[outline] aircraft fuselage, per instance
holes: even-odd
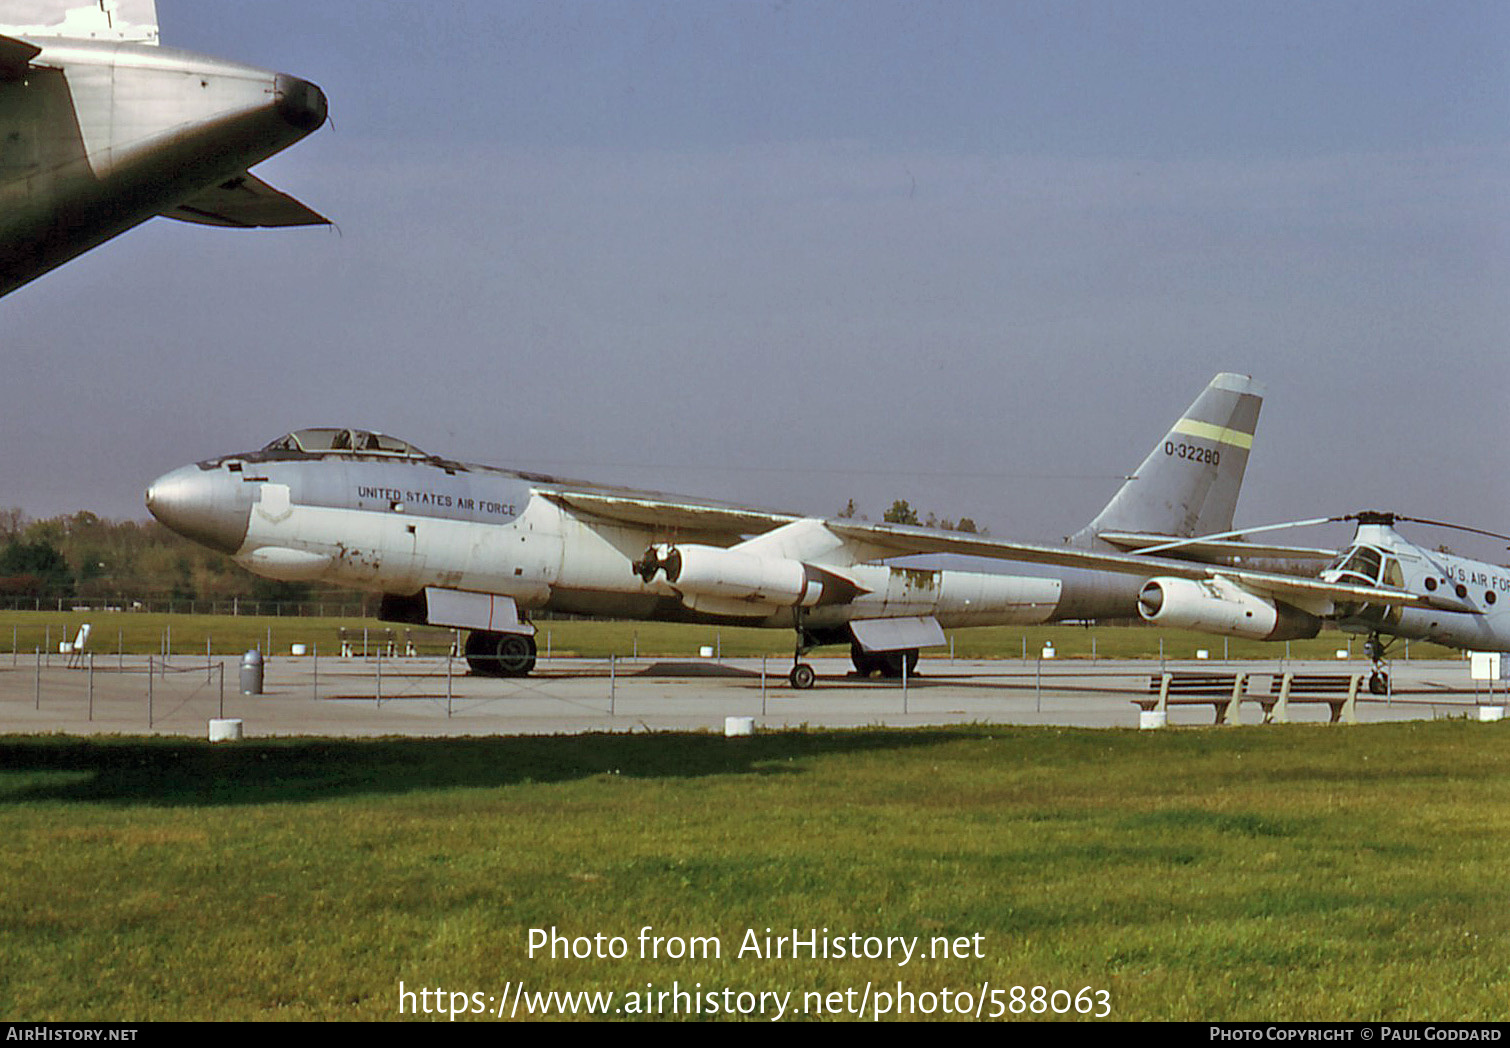
[[[161,477],[149,490],[148,505],[159,519],[178,532],[229,554],[255,574],[286,580],[316,580],[406,596],[431,588],[507,596],[520,608],[635,619],[725,623],[792,628],[799,608],[804,626],[817,633],[860,619],[932,616],[944,627],[1041,622],[1088,615],[1135,615],[1138,579],[1087,573],[1082,581],[882,564],[844,564],[842,587],[830,579],[827,596],[776,592],[752,583],[738,596],[687,592],[659,574],[647,582],[638,572],[640,557],[655,544],[730,546],[729,533],[607,519],[573,507],[554,478],[439,460],[375,456],[316,456],[266,450],[185,467]]]

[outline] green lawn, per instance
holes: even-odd
[[[220,746],[177,740],[26,738],[0,739],[0,1012],[13,1019],[396,1019],[400,988],[503,997],[522,981],[528,991],[613,991],[622,1008],[630,991],[791,991],[787,1012],[850,989],[910,993],[921,1010],[946,989],[1010,1005],[1014,986],[1101,993],[1113,1019],[1502,1019],[1510,992],[1510,791],[1504,726],[1452,721],[1332,728],[1314,725],[1151,732],[976,727],[919,731],[784,732],[740,740],[695,734],[429,740],[275,740]],[[963,940],[982,955],[910,961],[737,956],[746,935],[789,934]],[[624,943],[623,959],[529,956],[530,933]],[[643,927],[667,940],[718,942],[718,958],[642,959]]]

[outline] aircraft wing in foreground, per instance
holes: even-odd
[[[155,0],[0,0],[0,287],[0,296],[156,215],[209,224],[249,227],[328,224],[326,219],[247,173],[249,168],[318,129],[327,119],[326,98],[315,84],[290,76],[158,45]]]

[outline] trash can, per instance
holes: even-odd
[[[264,667],[262,655],[255,648],[246,652],[241,662],[240,671],[240,690],[243,695],[259,695],[263,693]]]

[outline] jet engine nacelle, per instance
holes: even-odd
[[[1314,637],[1319,633],[1322,620],[1297,608],[1253,594],[1222,578],[1203,581],[1166,577],[1150,579],[1139,592],[1139,614],[1148,622],[1172,628],[1188,628],[1216,634],[1263,640],[1287,640]]]
[[[658,570],[664,570],[666,581],[678,591],[691,606],[733,602],[742,606],[752,605],[769,607],[814,606],[823,597],[825,581],[820,571],[792,558],[770,557],[707,545],[686,544],[675,546],[655,546],[646,551],[645,558],[634,567],[647,584]]]

